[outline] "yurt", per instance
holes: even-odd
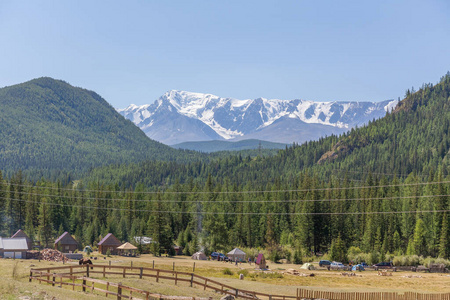
[[[238,248],[234,248],[233,250],[227,253],[227,256],[233,261],[239,261],[244,262],[246,257],[246,253],[241,250]]]
[[[207,260],[207,258],[205,254],[204,253],[199,251],[199,252],[194,253],[191,257],[192,259],[199,260]]]

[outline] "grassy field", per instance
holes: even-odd
[[[255,265],[243,264],[238,265],[213,261],[194,261],[186,257],[178,257],[172,258],[162,257],[158,258],[150,255],[144,255],[138,258],[132,258],[116,256],[105,259],[101,257],[93,263],[109,265],[110,260],[112,265],[117,265],[141,267],[152,267],[154,263],[155,268],[171,270],[175,267],[176,271],[192,272],[194,263],[195,262],[195,273],[241,289],[253,290],[265,293],[288,295],[295,295],[297,288],[303,288],[333,291],[345,291],[378,292],[383,291],[398,292],[411,291],[428,293],[445,292],[450,292],[450,275],[406,272],[396,272],[391,276],[378,276],[377,272],[371,271],[357,272],[358,276],[350,277],[342,276],[340,271],[315,270],[311,271],[303,270],[299,273],[307,274],[314,273],[314,277],[297,276],[283,273],[289,269],[299,270],[300,266],[289,264],[269,264],[271,272],[262,272],[254,270]],[[62,266],[62,263],[28,260],[0,259],[0,299],[101,299],[105,296],[77,291],[73,291],[66,287],[61,288],[35,282],[28,283],[29,269],[56,266]],[[135,277],[125,278],[117,276],[109,276],[107,280],[166,295],[209,297],[220,299],[221,295],[195,287],[191,287],[186,283],[179,283],[176,287],[172,280],[163,280],[158,283],[152,278],[140,279]],[[246,273],[244,280],[238,279],[240,273]],[[77,262],[69,262],[69,264],[77,264]],[[100,277],[92,276],[95,278],[104,279]]]

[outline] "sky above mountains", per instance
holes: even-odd
[[[450,69],[450,17],[450,2],[445,0],[413,1],[195,1],[11,1],[0,1],[0,33],[2,40],[0,51],[0,88],[43,76],[50,76],[97,92],[115,107],[126,107],[129,103],[142,104],[151,103],[169,90],[185,90],[241,99],[269,98],[294,99],[298,98],[319,101],[379,101],[403,96],[406,88],[413,86],[417,89],[424,82],[435,82]]]

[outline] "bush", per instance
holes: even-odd
[[[106,256],[109,257],[111,256],[111,252],[109,248],[108,248],[106,252]],[[89,250],[88,252],[88,256],[90,254]]]
[[[296,264],[303,264],[302,254],[301,250],[297,249],[296,249],[294,253],[293,263]]]
[[[394,256],[393,261],[394,266],[417,266],[423,263],[423,257],[420,257],[416,255],[405,255],[403,256]],[[422,263],[421,261],[422,259]]]
[[[226,268],[221,272],[225,275],[233,275],[234,273],[228,268]]]
[[[278,263],[279,261],[282,257],[282,248],[277,245],[273,245],[275,246],[272,246],[267,249],[269,253],[268,258],[270,260],[275,263]]]

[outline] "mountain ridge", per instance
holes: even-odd
[[[141,128],[148,136],[168,145],[178,144],[184,142],[214,140],[229,140],[258,139],[291,144],[293,142],[301,143],[308,140],[315,139],[325,136],[342,133],[356,126],[361,126],[372,120],[383,116],[397,106],[398,100],[388,100],[380,102],[318,102],[297,99],[291,100],[269,99],[262,98],[241,100],[237,99],[219,97],[215,95],[172,90],[167,92],[152,104],[148,104],[139,106],[132,104],[123,109],[118,109],[118,112]],[[285,128],[277,134],[277,140],[271,140],[271,136],[265,136],[261,133],[275,125],[277,121],[284,120],[292,126],[292,122],[288,122],[289,119],[297,120],[304,123],[297,122],[302,127],[300,131],[298,126],[290,130]],[[173,122],[171,128],[167,130],[167,122]],[[184,124],[177,125],[175,121],[180,122]],[[194,119],[202,123],[194,123]],[[212,130],[206,130],[207,126]]]
[[[3,171],[12,172],[20,169],[26,172],[50,173],[65,171],[72,173],[84,172],[91,168],[107,164],[134,162],[150,159],[169,159],[178,155],[178,151],[156,141],[152,141],[138,128],[131,122],[123,118],[111,105],[95,92],[72,86],[65,81],[53,79],[49,77],[41,77],[27,82],[6,87],[0,89],[0,146],[0,165]]]

